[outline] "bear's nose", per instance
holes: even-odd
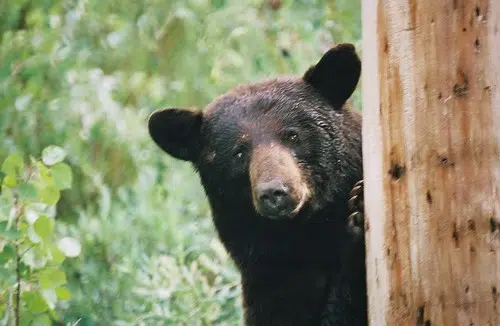
[[[289,189],[282,181],[274,180],[269,182],[261,184],[257,186],[256,193],[258,200],[260,213],[265,216],[272,217],[276,217],[286,215],[292,211],[294,207],[294,202],[290,196]]]

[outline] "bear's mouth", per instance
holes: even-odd
[[[266,218],[274,220],[290,220],[295,218],[298,214],[302,212],[308,201],[310,197],[310,192],[307,187],[303,187],[299,193],[298,191],[298,196],[292,196],[295,197],[299,197],[296,199],[290,197],[286,200],[280,205],[273,205],[266,202],[265,198],[260,200],[255,200],[256,196],[254,196],[254,206],[258,214]]]
[[[299,212],[301,212],[303,207],[304,207],[308,200],[310,195],[308,189],[304,189],[301,200],[299,202],[294,210],[293,210],[289,216],[291,218],[295,217]]]

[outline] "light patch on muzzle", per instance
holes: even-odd
[[[302,171],[294,158],[286,148],[275,144],[272,144],[264,146],[260,146],[254,149],[250,162],[250,179],[251,183],[253,204],[257,212],[261,215],[272,219],[287,218],[291,218],[298,214],[310,198],[311,192],[304,178]]]

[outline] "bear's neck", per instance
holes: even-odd
[[[346,230],[347,225],[346,206],[319,212],[321,218],[312,218],[303,222],[295,221],[270,221],[254,215],[226,215],[217,210],[213,211],[214,222],[220,238],[240,271],[242,280],[243,302],[247,326],[257,325],[261,326],[272,325],[315,325],[325,309],[340,309],[344,311],[352,311],[351,316],[359,316],[363,313],[365,284],[364,252],[364,241],[358,239],[354,240]],[[356,325],[355,319],[346,321],[333,321],[333,325]],[[345,297],[357,298],[357,302],[352,302]],[[283,316],[292,316],[283,321]]]
[[[346,243],[352,242],[351,235],[346,231],[347,223],[347,207],[341,207],[337,209],[326,209],[317,213],[321,218],[314,217],[306,220],[279,221],[266,219],[251,213],[238,215],[234,214],[229,215],[217,210],[213,210],[214,223],[220,239],[237,265],[241,269],[252,269],[256,266],[286,266],[290,268],[294,268],[310,266],[312,268],[328,268],[339,264],[342,258]]]

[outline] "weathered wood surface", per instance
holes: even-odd
[[[393,325],[500,325],[500,0],[363,0],[363,137],[367,242],[367,257],[370,324],[374,326]]]

